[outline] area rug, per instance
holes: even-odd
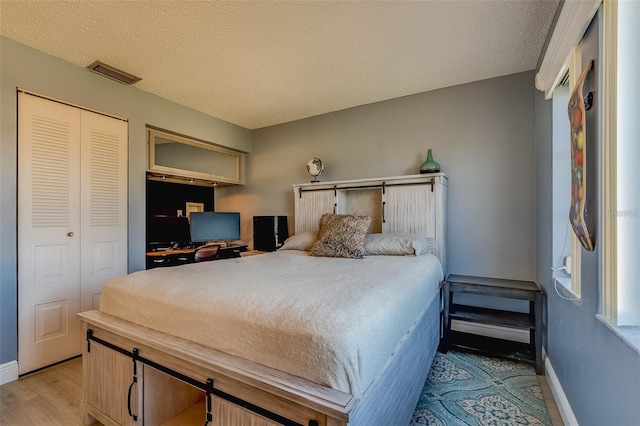
[[[441,426],[457,425],[492,426],[529,425],[536,426],[552,424],[533,367],[526,364],[465,353],[449,352],[445,354],[437,353],[410,424],[410,426],[426,425]]]

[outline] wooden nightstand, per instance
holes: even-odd
[[[495,355],[533,363],[537,374],[544,374],[544,368],[542,358],[542,311],[543,295],[536,283],[529,281],[523,281],[456,275],[449,275],[443,286],[444,309],[443,314],[443,331],[442,350],[446,352],[449,348],[453,348]],[[530,330],[530,340],[529,344],[522,343],[469,334],[451,330],[451,323],[453,319],[463,321]],[[522,313],[484,308],[453,303],[453,293],[465,293],[525,300],[529,300],[529,313]]]

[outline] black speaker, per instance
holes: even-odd
[[[254,243],[254,249],[260,251],[274,251],[281,247],[284,242],[288,237],[288,231],[287,216],[254,216],[253,219]]]

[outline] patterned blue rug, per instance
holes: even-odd
[[[490,358],[477,355],[453,352],[442,354],[438,352],[435,358],[411,421],[410,426],[427,425],[439,426],[460,425],[504,426],[519,425],[552,425],[534,370],[532,366],[506,360]]]

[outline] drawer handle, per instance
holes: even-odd
[[[382,204],[382,223],[386,223],[385,212],[386,202],[383,201]]]
[[[137,421],[137,415],[133,415],[132,408],[131,399],[133,387],[137,382],[137,365],[136,360],[138,356],[138,348],[133,348],[132,361],[133,359],[133,378],[128,390],[127,403],[128,412],[129,416],[133,418],[134,421]]]
[[[135,383],[136,385],[137,379],[135,376],[134,379],[130,385],[128,391],[127,401],[128,405],[128,412],[129,416],[133,418],[134,421],[137,421],[137,416],[132,413],[132,406],[131,402],[132,390]]]

